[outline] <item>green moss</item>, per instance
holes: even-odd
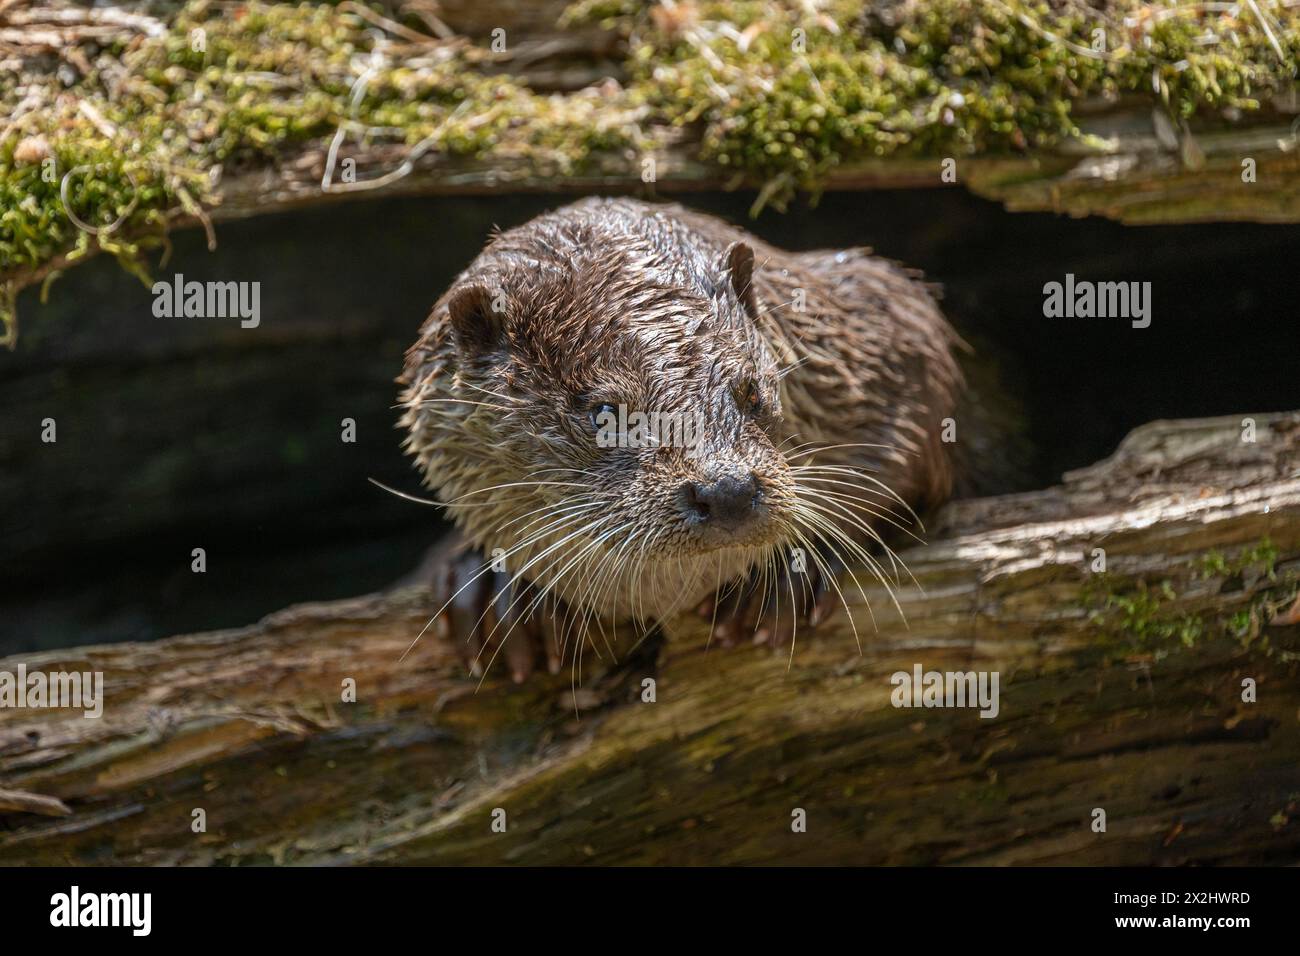
[[[1245,549],[1230,560],[1217,550],[1211,550],[1204,555],[1199,563],[1198,576],[1202,578],[1219,577],[1231,578],[1240,576],[1250,570],[1255,570],[1262,576],[1272,580],[1276,578],[1275,567],[1280,551],[1266,538],[1253,548]]]
[[[1105,18],[1091,9],[1029,0],[940,0],[867,4],[835,0],[824,4],[733,2],[682,4],[675,19],[643,10],[620,20],[634,42],[630,59],[639,95],[674,121],[703,123],[705,157],[771,181],[813,188],[830,169],[845,162],[906,152],[947,157],[1049,146],[1079,132],[1073,118],[1074,104],[1087,98],[1149,95],[1176,120],[1220,109],[1257,110],[1269,94],[1293,86],[1292,65],[1300,46],[1294,15],[1288,10],[1282,59],[1256,21],[1188,8],[1177,11],[1134,3],[1109,4]],[[1109,49],[1102,55],[1089,49],[1096,29],[1105,28]],[[608,19],[608,4],[592,2],[593,15]]]
[[[341,124],[349,123],[369,140],[425,145],[442,154],[473,156],[496,150],[529,155],[565,174],[581,168],[591,153],[634,145],[635,131],[618,110],[601,113],[595,97],[540,97],[506,77],[487,76],[476,69],[483,52],[472,48],[435,49],[422,61],[384,61],[371,73],[364,94],[353,107],[352,92],[375,47],[375,33],[364,19],[328,6],[248,3],[232,13],[202,1],[181,6],[163,34],[115,51],[129,79],[92,71],[67,96],[56,76],[37,78],[35,95],[49,106],[19,116],[0,146],[0,309],[9,345],[16,334],[13,304],[18,288],[60,257],[78,258],[96,244],[144,277],[141,254],[163,241],[168,221],[214,203],[216,174],[265,167],[302,146],[326,144]],[[34,90],[0,83],[0,113],[11,114]],[[67,198],[74,214],[92,227],[119,226],[97,236],[78,228],[66,213],[59,188],[72,170]]]
[[[1169,580],[1164,580],[1153,586],[1141,580],[1134,589],[1123,593],[1107,594],[1101,607],[1093,612],[1094,620],[1116,630],[1130,642],[1134,649],[1141,651],[1164,648],[1171,644],[1193,647],[1206,632],[1206,625],[1200,616],[1188,614],[1170,614],[1166,606],[1176,601],[1176,595]]]
[[[795,188],[815,189],[829,170],[846,163],[892,155],[959,156],[1049,146],[1076,134],[1075,103],[1100,97],[1146,96],[1175,119],[1261,109],[1270,95],[1292,88],[1291,65],[1300,49],[1300,8],[1263,5],[1279,20],[1280,57],[1256,17],[1192,7],[1166,8],[1125,0],[1105,5],[1105,15],[1067,0],[887,0],[873,3],[724,0],[663,6],[618,0],[583,0],[571,6],[562,21],[571,27],[598,22],[626,33],[628,84],[617,94],[540,96],[511,79],[484,73],[485,48],[471,44],[432,44],[411,56],[371,61],[381,32],[357,14],[326,4],[242,4],[234,9],[197,0],[174,6],[161,36],[129,38],[101,52],[85,48],[92,68],[68,89],[54,73],[0,78],[0,113],[14,118],[0,142],[0,316],[12,345],[15,292],[66,257],[82,256],[97,244],[139,272],[142,253],[162,241],[168,222],[216,202],[215,172],[267,167],[305,147],[323,147],[342,123],[369,142],[419,144],[443,155],[508,156],[559,174],[578,172],[599,152],[644,150],[658,145],[644,130],[690,124],[701,129],[703,159],[767,186],[761,198],[781,203]],[[91,236],[65,216],[59,182],[75,167],[87,167],[69,181],[68,201],[79,218],[96,227],[122,220],[114,232]],[[1102,56],[1088,49],[1097,27],[1105,28],[1110,49]],[[365,94],[352,104],[353,83],[373,64]]]
[[[1222,579],[1221,588],[1239,589],[1242,578],[1272,582],[1272,586],[1243,593],[1243,603],[1231,611],[1198,612],[1181,609],[1186,605],[1171,578],[1153,582],[1120,578],[1107,572],[1089,576],[1081,590],[1082,602],[1105,645],[1108,638],[1120,651],[1164,654],[1175,648],[1193,648],[1204,639],[1231,638],[1244,647],[1268,648],[1267,639],[1261,639],[1261,628],[1280,592],[1293,586],[1293,581],[1280,581],[1276,572],[1279,551],[1267,538],[1228,557],[1218,550],[1210,551],[1193,564],[1188,576],[1192,582]]]

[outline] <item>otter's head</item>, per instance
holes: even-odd
[[[785,540],[794,493],[779,434],[781,402],[779,365],[760,332],[752,250],[740,241],[720,252],[626,236],[620,243],[578,236],[572,244],[511,245],[507,233],[444,296],[440,372],[414,381],[408,393],[410,441],[432,484],[471,538],[485,550],[502,549],[507,570],[604,615],[659,616],[671,613],[766,557]]]

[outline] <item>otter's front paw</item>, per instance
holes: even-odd
[[[477,551],[469,550],[449,557],[435,575],[439,600],[444,604],[437,618],[445,636],[454,642],[473,676],[484,676],[499,656],[513,681],[521,684],[539,667],[544,666],[551,674],[558,673],[562,665],[562,645],[555,626],[554,601],[541,599],[533,587],[522,580],[513,582],[511,573],[493,570]]]
[[[765,644],[774,648],[786,646],[794,641],[800,628],[814,628],[835,614],[842,602],[835,581],[816,566],[803,571],[793,571],[784,567],[776,570],[756,571],[746,579],[724,587],[701,604],[696,613],[712,622],[711,638],[726,648],[749,636],[755,644]]]

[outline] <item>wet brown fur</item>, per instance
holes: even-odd
[[[953,415],[963,386],[952,352],[957,340],[925,285],[909,272],[862,249],[787,253],[715,218],[681,208],[623,199],[588,199],[496,236],[436,304],[406,356],[402,398],[407,448],[467,539],[486,553],[505,548],[509,570],[601,618],[656,619],[673,613],[790,545],[820,543],[806,528],[798,540],[790,532],[793,508],[832,486],[807,484],[790,468],[811,463],[852,468],[880,482],[918,513],[950,495],[954,470],[941,433],[943,420]],[[757,475],[772,517],[733,540],[702,539],[681,526],[678,490],[683,482],[739,470]],[[698,456],[672,448],[602,449],[594,444],[589,410],[602,401],[642,409],[689,409],[704,415],[706,435]],[[912,523],[906,509],[868,482],[845,477],[863,505],[847,510],[881,532]],[[830,515],[844,535],[864,546],[871,542],[861,527]],[[758,413],[742,406],[748,380],[757,385]],[[569,523],[547,529],[549,515],[565,515]],[[753,251],[752,280],[747,280],[747,248]],[[801,289],[805,308],[793,307]]]

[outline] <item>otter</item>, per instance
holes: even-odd
[[[953,488],[954,462],[941,430],[960,400],[964,379],[953,352],[960,342],[920,276],[863,248],[788,253],[716,218],[680,206],[592,197],[497,234],[437,301],[408,352],[400,378],[404,446],[458,529],[436,578],[440,625],[458,640],[475,675],[502,652],[516,682],[542,664],[553,672],[599,635],[611,651],[622,626],[639,633],[692,607],[711,618],[717,639],[730,644],[751,628],[759,640],[793,646],[800,623],[813,628],[843,600],[837,572],[859,565],[884,582],[894,559],[888,540],[915,530],[919,515],[946,500]],[[625,425],[663,415],[686,416],[692,427],[668,431]]]

